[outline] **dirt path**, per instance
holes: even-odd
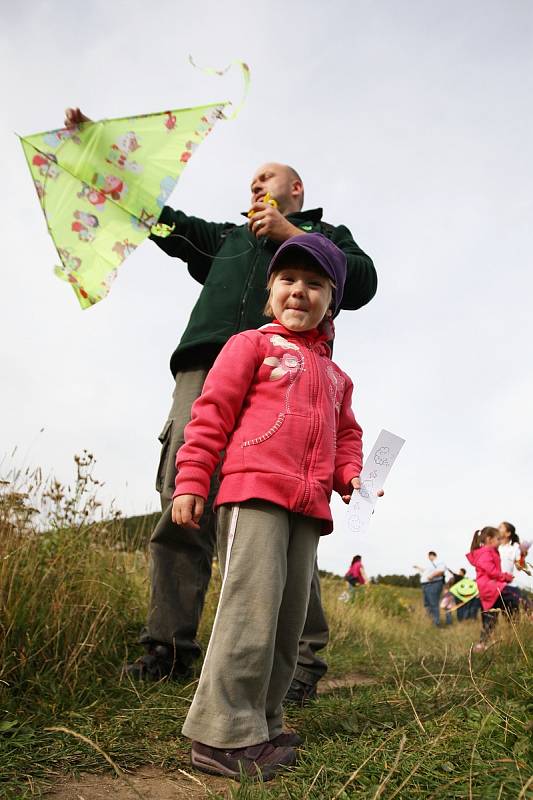
[[[78,780],[66,779],[57,784],[47,796],[56,800],[141,800],[202,800],[208,796],[208,789],[229,796],[228,781],[222,779],[181,770],[170,772],[154,767],[145,767],[127,775],[127,781],[110,775],[90,774],[82,774]]]
[[[337,689],[346,688],[362,685],[370,685],[375,684],[378,682],[375,678],[359,673],[351,672],[337,678],[327,678],[321,681],[318,685],[318,694],[321,695],[331,693]]]
[[[78,780],[65,779],[56,785],[46,797],[55,800],[141,800],[202,800],[208,796],[208,791],[222,793],[229,798],[228,781],[220,778],[183,771],[168,772],[154,767],[145,767],[125,776],[129,782],[107,774],[82,774]]]
[[[223,779],[184,770],[169,772],[156,767],[143,767],[119,779],[113,775],[105,774],[83,773],[77,781],[67,777],[59,781],[45,797],[52,800],[203,800],[209,796],[209,792],[217,792],[226,797],[230,797],[229,786],[235,786],[234,782]],[[350,673],[338,678],[324,679],[319,686],[319,695],[328,694],[338,689],[361,685],[375,684],[377,680],[359,673]]]

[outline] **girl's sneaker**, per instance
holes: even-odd
[[[240,780],[241,773],[252,778],[261,778],[265,781],[269,780],[286,767],[294,765],[296,761],[296,752],[290,747],[277,747],[268,742],[243,748],[214,748],[193,740],[191,754],[191,763],[196,769],[211,774]]]
[[[488,649],[488,645],[483,642],[479,642],[473,646],[473,652],[479,653],[484,652]]]

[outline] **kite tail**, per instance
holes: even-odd
[[[189,63],[196,69],[198,69],[206,74],[211,75],[224,76],[234,65],[241,69],[243,80],[243,92],[240,101],[232,114],[228,117],[222,116],[227,120],[232,120],[237,117],[245,103],[249,91],[250,83],[250,70],[247,64],[243,61],[237,59],[232,61],[224,69],[218,69],[211,67],[201,67],[195,63],[191,55],[189,55]]]

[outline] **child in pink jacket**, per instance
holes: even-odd
[[[362,562],[362,558],[359,554],[353,557],[350,567],[344,577],[344,578],[349,584],[351,588],[357,585],[363,585],[367,583],[367,577]]]
[[[173,521],[197,529],[214,471],[223,453],[220,490],[216,499],[219,561],[223,577],[220,599],[197,691],[182,730],[192,741],[192,766],[209,773],[239,778],[240,772],[269,779],[282,767],[295,763],[295,748],[302,740],[295,734],[283,733],[282,702],[296,668],[298,643],[304,624],[319,537],[333,530],[329,501],[333,488],[348,502],[354,487],[358,487],[362,461],[361,430],[351,410],[352,380],[331,360],[328,342],[334,337],[331,318],[340,305],[346,274],[346,256],[329,240],[318,232],[294,236],[281,245],[269,266],[269,299],[265,313],[275,319],[271,324],[233,336],[223,348],[207,377],[202,394],[193,405],[191,421],[185,430],[185,443],[177,455],[177,474],[173,505]]]
[[[479,652],[485,650],[487,646],[486,642],[490,636],[497,621],[497,613],[498,609],[508,614],[517,609],[517,603],[514,594],[509,591],[508,584],[514,579],[510,573],[502,572],[500,556],[498,550],[499,538],[498,529],[491,527],[487,527],[475,532],[472,542],[470,553],[466,554],[466,558],[476,568],[476,578],[482,610],[482,631],[480,641],[473,649]]]

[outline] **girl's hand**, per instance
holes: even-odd
[[[200,529],[199,522],[204,510],[205,502],[203,498],[197,495],[185,494],[174,498],[172,506],[172,521],[176,524],[188,529]]]
[[[355,477],[351,480],[351,484],[353,488],[354,489],[360,489],[361,485],[359,477]],[[348,503],[350,502],[351,494],[351,493],[347,495],[343,495],[342,498],[343,502]]]
[[[361,485],[359,477],[356,477],[351,480],[351,484],[354,489],[360,489]],[[343,495],[342,498],[343,502],[348,503],[350,502],[351,494]],[[377,496],[380,497],[384,496],[384,490],[380,489],[377,493]]]

